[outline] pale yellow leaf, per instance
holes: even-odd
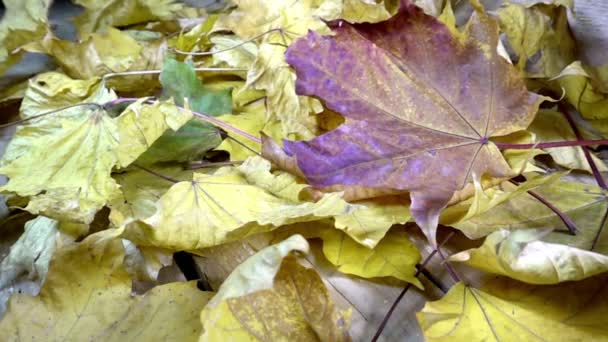
[[[387,277],[393,277],[413,284],[422,289],[422,284],[414,275],[416,271],[415,265],[420,262],[421,256],[415,245],[411,242],[403,229],[394,229],[388,232],[384,238],[372,249],[358,243],[340,231],[333,229],[324,229],[319,234],[323,240],[323,252],[327,259],[337,267],[338,271],[359,276],[364,278]]]
[[[124,251],[120,240],[105,232],[90,236],[81,243],[68,245],[57,250],[51,264],[46,283],[38,296],[16,295],[12,297],[6,314],[0,322],[0,341],[15,341],[25,338],[29,340],[100,341],[124,340],[129,341],[171,340],[194,340],[200,333],[200,324],[198,320],[198,314],[210,298],[212,294],[199,291],[195,282],[181,283],[173,283],[157,287],[141,296],[132,296],[131,291],[131,280],[123,265]]]
[[[549,231],[527,230],[519,230],[513,231],[499,230],[486,237],[483,245],[478,248],[466,250],[450,256],[450,260],[462,262],[470,266],[491,273],[507,276],[527,283],[538,284],[554,284],[566,281],[575,281],[590,277],[608,270],[608,256],[563,245],[543,242],[537,240]]]

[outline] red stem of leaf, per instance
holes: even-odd
[[[514,144],[494,142],[497,147],[501,149],[520,149],[547,148],[566,147],[583,146],[604,145],[608,145],[608,139],[602,139],[598,140],[591,140],[569,141],[543,142],[534,144]]]
[[[392,314],[399,303],[409,289],[413,285],[410,283],[408,283],[401,292],[395,300],[385,315],[383,319],[371,341],[376,342],[379,338],[386,326]],[[413,275],[416,277],[420,275],[425,267],[431,259],[438,251],[439,248],[449,241],[453,236],[456,232],[452,232],[438,245],[437,249],[433,250],[423,261],[418,268],[416,273]]]
[[[448,272],[452,278],[455,282],[461,282],[462,278],[460,277],[442,252],[440,246],[439,248],[438,246],[437,251],[443,262]]]
[[[558,208],[556,207],[539,194],[530,190],[526,192],[533,197],[551,210],[557,215],[567,228],[571,235],[576,235],[577,230],[576,225],[569,216],[568,216]],[[510,182],[516,185],[520,185],[516,181],[512,180]]]
[[[602,176],[587,147],[583,146],[582,149],[585,157],[590,167],[598,185],[599,186],[604,189],[608,189],[608,187]],[[573,118],[568,109],[566,104],[559,102],[558,106],[560,110],[565,117],[572,129],[575,134],[578,141],[582,141],[584,140]]]

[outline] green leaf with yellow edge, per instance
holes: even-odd
[[[501,28],[505,33],[510,47],[515,54],[515,65],[529,77],[553,77],[560,73],[562,69],[575,60],[576,44],[568,25],[567,9],[561,6],[543,5],[528,7],[518,4],[508,4],[497,10]]]
[[[189,107],[193,110],[199,112],[214,116],[230,113],[232,110],[232,105],[230,89],[222,91],[214,91],[206,87],[197,76],[192,62],[180,62],[171,58],[167,58],[164,62],[162,71],[160,75],[160,80],[163,88],[162,93],[163,97],[172,97],[178,105],[183,106],[187,102]]]
[[[567,234],[567,230],[564,224],[552,210],[529,194],[525,193],[511,199],[496,206],[492,210],[451,225],[469,234],[480,237],[502,229],[510,230],[538,228],[548,228],[556,230],[542,239],[547,242],[563,244],[568,246],[608,255],[608,243],[606,213],[608,209],[608,193],[600,188],[595,186],[577,182],[555,181],[540,186],[534,189],[534,192],[563,212],[576,224],[578,231],[576,235]],[[501,191],[514,191],[516,186],[509,183],[503,183],[497,188]]]
[[[550,231],[527,229],[514,231],[500,230],[487,236],[482,246],[478,248],[466,250],[450,256],[449,260],[461,262],[486,272],[502,275],[528,283],[535,284],[554,284],[567,281],[575,281],[590,277],[608,270],[608,256],[559,244],[548,243],[537,240]]]
[[[45,34],[48,20],[47,13],[51,5],[52,1],[48,0],[4,0],[3,3],[5,8],[0,25],[0,74],[2,74],[20,59],[20,53],[15,53],[15,50],[32,41],[42,38]]]
[[[201,313],[201,320],[204,330],[199,341],[237,340],[242,341],[271,341],[293,339],[312,341],[339,341],[348,340],[348,315],[337,311],[319,275],[313,270],[299,265],[295,258],[288,256],[291,251],[308,252],[308,245],[305,239],[297,234],[277,244],[264,248],[237,267],[221,286],[218,292]]]
[[[146,104],[146,99],[144,98],[128,106],[117,119],[119,138],[121,143],[116,149],[119,167],[123,167],[127,166],[143,154],[142,159],[152,147],[156,141],[161,142],[167,132],[176,132],[192,118],[192,113],[187,110],[183,110],[177,107],[172,102],[155,102],[152,104]]]
[[[166,58],[160,77],[163,89],[162,93],[164,98],[173,98],[176,104],[180,106],[186,106],[197,112],[215,116],[232,112],[231,90],[227,89],[216,91],[204,86],[198,78],[191,62],[183,63],[171,58]],[[139,162],[147,164],[158,162],[176,161],[180,162],[201,159],[205,153],[221,143],[220,131],[210,124],[194,117],[182,127],[177,130],[167,132],[141,156]]]
[[[169,20],[174,18],[176,13],[182,9],[183,5],[174,0],[79,0],[73,1],[84,8],[84,12],[74,20],[80,34],[100,31],[103,29],[113,26],[117,27],[126,26],[157,20]]]
[[[394,229],[388,232],[380,242],[372,249],[358,243],[347,235],[335,229],[323,229],[319,234],[323,240],[323,253],[328,260],[337,267],[338,271],[365,278],[392,277],[411,283],[421,289],[424,287],[414,275],[416,271],[415,265],[420,262],[421,256],[415,245],[411,242],[403,229]]]
[[[131,280],[123,265],[124,251],[121,241],[107,231],[90,236],[82,242],[65,246],[55,252],[46,281],[39,296],[15,295],[10,300],[7,312],[0,323],[0,339],[4,341],[12,341],[24,338],[36,340],[111,340],[145,341],[162,339],[169,340],[194,340],[200,333],[200,324],[197,316],[210,298],[212,294],[199,291],[195,282],[172,283],[154,288],[142,296],[131,295]]]
[[[608,308],[603,304],[589,308],[585,308],[593,297],[600,294],[598,290],[606,291],[605,279],[602,285],[586,286],[585,290],[593,289],[593,292],[583,292],[580,283],[574,283],[557,293],[553,291],[551,301],[546,300],[542,294],[549,286],[534,287],[534,292],[528,290],[533,287],[523,288],[529,291],[521,291],[517,284],[501,289],[505,292],[495,291],[489,292],[492,288],[475,289],[459,282],[440,300],[426,303],[423,309],[416,315],[422,329],[426,341],[607,341],[608,336],[603,325],[594,323],[598,320],[605,323],[603,311]],[[517,296],[510,296],[510,292],[516,292]],[[566,292],[568,287],[574,292]]]
[[[54,59],[69,76],[80,79],[87,79],[111,73],[157,69],[162,65],[166,48],[166,43],[164,38],[148,41],[138,41],[126,32],[111,27],[103,32],[90,34],[85,36],[78,42],[62,40],[49,33],[43,40],[30,44],[24,48],[29,51],[50,54]],[[117,91],[130,92],[142,92],[142,88],[148,93],[158,87],[157,75],[141,75],[137,77],[113,77],[107,79],[107,86]]]
[[[440,219],[440,223],[454,227],[462,231],[465,235],[471,239],[481,238],[501,228],[490,225],[477,226],[471,222],[478,222],[478,217],[493,217],[496,212],[496,208],[502,205],[507,205],[522,196],[527,192],[545,184],[550,184],[558,181],[565,174],[561,172],[557,172],[546,176],[528,174],[528,180],[518,186],[509,187],[507,182],[501,183],[505,186],[500,185],[487,189],[483,189],[482,185],[477,181],[474,182],[475,190],[474,196],[471,198],[447,208],[442,215]]]
[[[295,222],[310,221],[352,211],[354,206],[343,201],[339,193],[329,194],[317,202],[304,202],[291,200],[269,191],[255,183],[250,182],[242,173],[233,168],[222,168],[213,175],[194,173],[192,181],[176,183],[158,200],[156,213],[148,218],[128,224],[125,228],[125,237],[140,244],[180,250],[194,250],[213,246],[260,232],[272,230],[279,226]],[[290,180],[292,186],[296,186],[294,180]]]
[[[109,201],[106,205],[111,209],[109,217],[110,222],[116,227],[119,227],[129,220],[138,219],[143,219],[152,216],[156,210],[156,203],[159,199],[173,184],[171,181],[161,178],[147,171],[137,168],[129,168],[126,172],[120,173],[116,173],[112,176],[120,186],[120,191],[116,193]],[[181,166],[159,165],[145,167],[145,169],[179,181],[187,181],[192,179],[192,171],[183,170]]]
[[[556,91],[564,90],[566,98],[570,104],[574,106],[581,115],[586,119],[592,120],[608,118],[608,89],[601,84],[601,79],[592,73],[592,70],[587,70],[580,61],[575,61],[566,67],[556,76],[552,79],[556,84]],[[608,67],[601,70],[608,74]]]
[[[577,139],[568,122],[562,113],[550,110],[542,109],[536,116],[534,120],[528,129],[536,135],[539,141],[573,141]],[[581,147],[559,147],[555,148],[546,149],[556,163],[570,169],[575,169],[584,170],[591,173],[592,171]],[[587,130],[584,126],[578,127],[584,139],[601,139],[602,137]],[[608,171],[608,169],[602,160],[593,154],[590,154],[599,171]]]

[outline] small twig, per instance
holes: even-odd
[[[102,78],[102,82],[104,82],[108,79],[113,77],[126,76],[152,75],[161,74],[163,70],[148,70],[134,71],[118,72],[105,74]],[[242,71],[248,71],[248,68],[229,68],[207,67],[199,67],[194,69],[195,71],[216,72],[221,72]]]
[[[453,267],[449,262],[441,250],[441,249],[438,245],[437,251],[445,266],[448,272],[452,278],[455,282],[462,282],[462,279],[457,273]]]
[[[586,146],[582,146],[583,153],[590,167],[598,185],[603,189],[608,190],[608,186],[602,176],[596,164],[593,159],[589,150]],[[562,113],[565,117],[572,129],[578,141],[583,141],[584,139],[572,117],[567,107],[563,102],[559,102],[558,107]]]
[[[283,28],[275,28],[277,29],[272,29],[257,35],[251,38],[246,40],[227,48],[220,50],[215,51],[195,52],[189,52],[173,48],[172,49],[175,53],[183,55],[194,56],[207,56],[216,54],[232,50],[239,47],[252,42],[259,38],[260,38],[266,35],[277,31],[283,33]]]
[[[608,145],[608,139],[600,139],[598,140],[592,140],[570,141],[543,142],[527,144],[516,144],[493,142],[499,149],[531,149],[536,148],[541,149],[561,147],[589,146],[598,145]]]
[[[529,190],[528,189],[527,193],[551,210],[557,215],[567,228],[571,235],[576,235],[577,229],[576,225],[569,216],[556,207],[535,191]],[[512,184],[519,185],[519,183],[513,180],[509,180]]]
[[[239,165],[243,163],[243,161],[228,161],[226,162],[206,162],[194,163],[185,168],[187,170],[192,170],[202,168],[213,168],[226,166],[230,166]]]
[[[263,156],[261,154],[245,144],[237,139],[234,138],[229,135],[227,135],[226,138],[231,140],[238,144],[244,148],[259,156]]]
[[[395,300],[385,315],[383,319],[371,341],[374,342],[378,340],[386,326],[391,316],[398,304],[412,285],[408,283],[401,292]],[[439,248],[449,241],[455,234],[455,232],[451,232],[422,262],[414,275],[417,278],[422,272],[422,271],[431,259],[437,252]]]
[[[205,113],[196,112],[181,106],[175,106],[181,110],[189,111],[195,116],[218,127],[225,129],[250,140],[261,145],[262,144],[261,139],[254,136],[233,126],[226,123],[212,116]],[[133,101],[138,100],[133,98],[120,98],[122,99],[117,99],[104,104],[104,107],[110,104],[117,104],[123,102]],[[233,138],[231,139],[241,144],[246,148],[259,155],[260,154]],[[144,102],[150,103],[151,99],[149,99]]]
[[[226,130],[231,131],[252,141],[261,145],[262,144],[261,139],[254,136],[248,133],[228,124],[209,115],[208,114],[191,111],[193,115],[202,119],[214,125],[222,128]],[[183,110],[188,110],[182,107],[176,106]]]
[[[176,179],[163,175],[157,172],[139,165],[135,164],[133,164],[133,166],[151,174],[170,182],[175,183],[179,183],[180,181]]]
[[[422,267],[420,264],[416,264],[415,266],[417,270],[419,270],[421,273],[423,275],[436,287],[443,293],[447,293],[449,289],[427,269]]]
[[[95,107],[99,109],[103,109],[103,106],[99,104],[95,103],[78,103],[80,104],[76,104],[64,107],[54,110],[40,114],[27,118],[7,123],[0,125],[0,128],[10,127],[11,126],[26,122],[42,117],[59,112],[69,109],[81,106],[88,106]]]

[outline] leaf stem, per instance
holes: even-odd
[[[161,74],[162,70],[159,69],[155,70],[146,70],[132,71],[118,72],[108,73],[102,76],[102,82],[105,82],[107,79],[115,77],[126,76],[152,75]],[[230,68],[222,67],[224,68],[216,67],[199,67],[194,69],[195,71],[216,72],[244,71],[248,71],[248,68]]]
[[[441,249],[438,245],[437,251],[445,266],[447,271],[455,282],[462,282],[462,279],[457,273],[453,267],[449,262],[441,250]]]
[[[425,276],[431,283],[443,293],[447,293],[449,289],[438,279],[427,269],[422,267],[420,264],[416,264],[415,266],[417,270],[420,270],[421,274]]]
[[[230,125],[207,114],[191,111],[193,115],[199,118],[216,126],[232,132],[250,140],[261,145],[262,144],[261,139],[250,134],[235,127]],[[188,109],[178,106],[177,107],[183,110],[187,110]]]
[[[42,117],[69,109],[82,106],[88,106],[95,107],[98,109],[103,109],[103,106],[99,104],[90,102],[91,103],[80,103],[64,107],[47,112],[30,117],[23,119],[7,123],[0,125],[0,128],[10,127],[11,126],[26,122]]]
[[[577,229],[576,225],[571,219],[571,218],[540,195],[534,191],[528,189],[527,193],[533,197],[555,213],[557,215],[567,228],[571,235],[576,235]],[[519,185],[519,183],[513,180],[509,180],[512,184]]]
[[[275,32],[280,32],[283,36],[283,28],[275,28],[262,33],[255,36],[251,38],[229,47],[221,50],[214,51],[194,52],[190,52],[181,50],[174,48],[171,49],[178,54],[192,56],[207,56],[229,51],[254,41],[268,34]]]
[[[582,149],[585,157],[590,167],[598,185],[603,189],[608,190],[608,187],[600,172],[587,147],[583,146]],[[584,139],[577,126],[566,104],[562,102],[558,102],[558,107],[561,112],[565,117],[572,129],[575,134],[577,141],[583,141]]]
[[[583,146],[604,145],[608,145],[608,139],[602,139],[598,140],[591,140],[569,141],[543,142],[528,144],[514,144],[494,142],[495,145],[500,149],[522,149],[545,148],[568,147]]]
[[[226,166],[230,166],[239,165],[243,163],[243,161],[228,161],[224,162],[202,162],[190,164],[189,166],[184,169],[188,170],[192,170],[202,168],[214,168]]]
[[[237,128],[222,121],[212,116],[205,113],[196,112],[180,106],[176,105],[180,110],[189,111],[195,116],[203,120],[212,124],[217,127],[220,127],[226,130],[234,133],[250,140],[261,145],[262,144],[261,139],[250,134]],[[103,105],[104,108],[125,102],[135,101],[139,99],[136,98],[120,98],[109,102]],[[150,103],[154,98],[150,98],[144,102]]]
[[[175,183],[179,183],[180,181],[176,179],[163,175],[157,172],[142,166],[135,164],[133,164],[133,166],[151,174],[165,180],[175,184]]]
[[[412,284],[408,283],[403,289],[391,306],[385,315],[383,319],[371,341],[374,342],[378,340],[386,326],[389,320],[395,309],[408,290],[411,288]],[[449,241],[455,234],[455,232],[451,232],[422,262],[418,268],[417,266],[417,272],[413,275],[416,277],[420,275],[425,267],[429,262],[433,256],[437,253],[439,248]]]

